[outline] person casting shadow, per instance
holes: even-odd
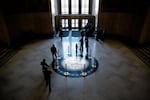
[[[51,52],[53,57],[53,61],[56,57],[57,60],[57,54],[56,56],[57,50],[54,44],[53,44],[51,48]]]
[[[41,64],[42,68],[42,70],[46,70],[49,66],[46,62],[46,59],[43,59],[40,64]]]
[[[51,73],[53,73],[49,70],[48,69],[49,65],[46,63],[46,59],[43,59],[41,62],[42,70],[44,77],[45,82],[46,80],[46,85],[50,86],[49,87],[49,93],[51,90]]]
[[[44,74],[44,78],[46,81],[46,77],[45,70],[47,70],[49,66],[46,62],[46,59],[43,59],[40,64],[41,64],[42,68],[43,76]]]
[[[78,50],[78,47],[77,42],[75,46],[76,46],[76,57],[77,55],[78,51],[77,53]]]
[[[88,55],[88,48],[89,46],[88,37],[85,38],[85,44],[87,53]]]
[[[83,38],[81,38],[80,41],[80,51],[83,52],[83,47],[84,41],[83,43]]]

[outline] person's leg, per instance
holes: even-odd
[[[52,55],[53,57],[53,61],[54,59],[54,53]]]
[[[82,45],[82,53],[83,51],[83,43]]]
[[[76,57],[77,55],[77,49],[76,51]]]
[[[47,78],[47,82],[46,80],[49,90],[50,93],[51,91],[51,83],[50,78],[51,78],[48,74]]]
[[[57,57],[56,53],[54,54],[56,59],[57,59]]]
[[[62,41],[62,37],[61,35],[61,39]]]
[[[87,55],[88,53],[88,46],[87,48]]]

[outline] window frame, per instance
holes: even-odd
[[[61,23],[62,23],[61,27],[64,29],[70,28],[69,27],[69,19],[61,19]]]
[[[92,0],[88,0],[88,7],[84,7],[87,8],[88,11],[84,11],[87,13],[82,13],[83,6],[82,8],[83,4],[82,6],[82,0],[58,0],[59,2],[58,3],[59,9],[57,10],[61,10],[57,12],[60,12],[61,15],[68,14],[92,14],[89,12],[93,12],[92,11],[92,8],[89,7],[92,7]],[[76,8],[77,13],[73,13],[72,11],[73,7],[72,9],[72,4],[75,4],[72,2],[77,2],[78,3],[77,10]],[[63,9],[62,6],[62,4],[65,4],[61,2],[63,1],[68,1],[67,5],[65,6],[69,6],[68,7],[68,9],[67,8],[67,7],[65,8],[67,9],[65,10],[69,10],[65,12],[67,13],[65,13],[63,11],[64,7]],[[86,2],[87,2],[87,0],[83,0]],[[90,11],[90,10],[91,10],[91,11]]]
[[[76,29],[79,28],[79,19],[71,19],[71,27],[72,29]]]

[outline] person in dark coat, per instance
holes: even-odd
[[[41,62],[42,70],[46,70],[48,66],[49,67],[50,66],[46,63],[46,59],[43,59]]]
[[[77,42],[75,46],[76,46],[76,57],[77,55],[78,47]]]
[[[56,56],[57,50],[54,44],[53,44],[51,48],[51,52],[53,57],[53,61],[56,57],[57,59],[57,54]]]
[[[84,31],[81,31],[81,36],[83,39],[84,35]]]
[[[43,59],[40,64],[41,64],[42,68],[43,76],[44,74],[44,78],[46,81],[46,76],[45,72],[48,68],[50,66],[46,63],[46,59]]]
[[[88,55],[88,48],[89,46],[88,37],[85,38],[85,44],[87,53]]]
[[[80,40],[80,51],[83,52],[83,46],[84,42],[82,37]]]

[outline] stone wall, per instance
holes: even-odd
[[[147,23],[148,19],[148,17],[144,17],[147,15],[147,10],[149,5],[149,1],[147,0],[138,1],[130,0],[102,0],[101,7],[101,12],[99,18],[99,23],[98,28],[103,27],[104,27],[107,33],[112,35],[112,34],[121,36],[126,37],[137,43],[143,43],[149,40],[150,40],[150,38],[147,37],[147,39],[145,38],[144,37],[148,35],[140,35],[142,34],[146,34],[146,27],[148,27]],[[141,39],[141,36],[144,38]],[[145,30],[143,33],[143,29]],[[145,28],[142,27],[144,26]]]
[[[0,11],[0,43],[9,45],[10,43],[8,31],[5,20],[4,19],[2,11]]]
[[[6,29],[9,34],[11,44],[12,43],[14,43],[19,42],[33,35],[40,34],[47,34],[51,35],[53,34],[51,13],[50,6],[50,1],[48,0],[13,0],[9,0],[2,2],[1,10],[3,13],[2,18],[3,16],[3,20],[1,17],[1,22],[5,22]],[[4,23],[3,26],[4,28]],[[3,34],[5,34],[4,32]]]
[[[150,6],[149,8],[146,15],[144,23],[142,30],[142,33],[140,37],[140,44],[147,42],[149,42],[150,40]]]

